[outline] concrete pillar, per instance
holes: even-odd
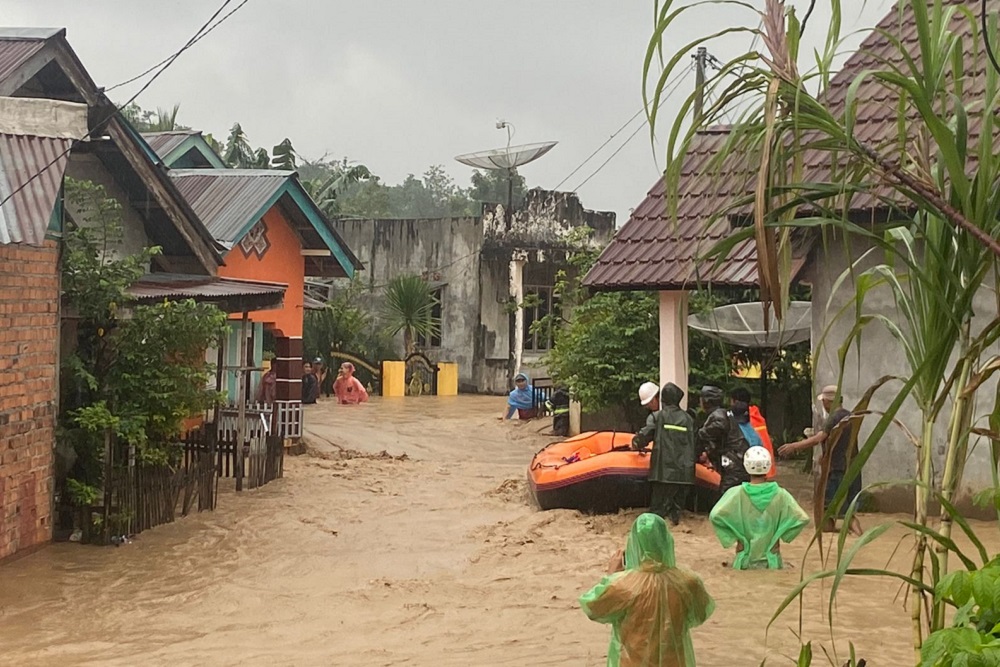
[[[661,388],[666,382],[672,382],[686,392],[681,407],[686,407],[688,386],[688,339],[687,330],[688,308],[688,291],[660,291],[659,296],[659,379]]]
[[[513,322],[511,334],[510,349],[511,358],[509,364],[510,369],[508,382],[512,382],[514,374],[520,371],[522,362],[524,338],[524,310],[520,306],[524,299],[523,273],[527,258],[525,251],[514,251],[509,267],[509,293],[514,303],[518,306],[513,314]]]

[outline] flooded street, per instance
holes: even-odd
[[[533,453],[552,439],[538,434],[547,423],[500,424],[501,398],[464,397],[378,400],[352,410],[324,402],[306,412],[311,454],[286,459],[285,478],[255,492],[223,493],[218,511],[194,515],[138,536],[134,542],[117,549],[58,544],[0,568],[0,633],[3,665],[537,665],[604,665],[609,629],[589,622],[579,610],[576,597],[598,580],[636,513],[590,518],[568,511],[538,512],[529,506],[523,474]],[[698,571],[718,605],[715,615],[693,634],[699,665],[757,665],[767,655],[782,665],[797,648],[798,606],[794,604],[766,634],[767,619],[800,577],[805,538],[784,551],[794,570],[736,573],[721,565],[727,558],[703,518],[697,516],[675,531],[679,564]],[[834,636],[842,656],[850,640],[872,666],[912,662],[908,621],[896,584],[870,579],[844,583],[835,614]],[[896,528],[857,559],[858,567],[907,566],[910,541]],[[828,588],[815,587],[805,600],[804,633],[829,647],[830,630],[824,617]],[[801,490],[805,481],[784,470],[779,480]],[[981,527],[994,549],[996,528]],[[883,517],[866,516],[867,528]]]

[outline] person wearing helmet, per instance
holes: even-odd
[[[612,635],[606,664],[610,667],[638,666],[655,667],[694,667],[696,663],[689,630],[704,623],[716,606],[698,575],[676,566],[673,538],[664,520],[659,515],[644,513],[635,520],[628,536],[625,549],[614,556],[608,568],[608,575],[580,598],[581,607],[590,620],[612,625]]]
[[[723,548],[737,547],[732,568],[741,570],[756,569],[779,569],[784,566],[780,553],[780,541],[791,542],[809,524],[809,518],[789,492],[782,488],[775,482],[766,480],[772,465],[772,457],[765,447],[750,447],[744,456],[743,465],[751,480],[729,489],[710,512],[710,521]]]
[[[650,511],[670,520],[673,525],[678,525],[688,492],[695,480],[695,455],[694,424],[690,415],[678,406],[685,393],[673,383],[667,383],[660,394],[660,410],[652,414],[646,424],[634,437],[632,443],[633,449],[642,451],[650,442],[654,442],[649,469],[650,491]]]
[[[640,404],[654,414],[659,411],[660,407],[659,397],[660,389],[657,385],[651,382],[645,382],[640,387],[638,393]]]

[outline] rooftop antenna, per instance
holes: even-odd
[[[540,158],[555,146],[558,142],[546,142],[511,146],[511,141],[516,131],[513,124],[500,118],[496,124],[496,129],[507,129],[507,140],[506,147],[456,156],[456,160],[469,166],[490,170],[506,170],[508,178],[508,188],[507,209],[508,213],[512,210],[513,198],[513,175],[516,168]]]

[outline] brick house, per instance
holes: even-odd
[[[138,298],[188,298],[215,303],[227,313],[281,307],[286,285],[218,277],[223,258],[210,233],[173,184],[153,152],[94,83],[67,42],[64,30],[0,28],[0,560],[23,554],[53,538],[54,496],[69,465],[55,443],[55,423],[59,411],[58,378],[59,359],[75,343],[75,321],[60,310],[60,240],[64,222],[80,219],[73,203],[61,198],[64,175],[98,183],[121,204],[125,252],[154,245],[164,250],[149,265],[149,274],[136,285]]]
[[[85,105],[0,97],[0,217],[0,502],[0,561],[16,553],[27,551],[52,539],[53,446],[58,400],[59,303],[60,293],[58,242],[47,233],[54,215],[72,138],[86,134],[86,109]],[[33,175],[51,161],[55,162],[41,177],[32,179]]]

